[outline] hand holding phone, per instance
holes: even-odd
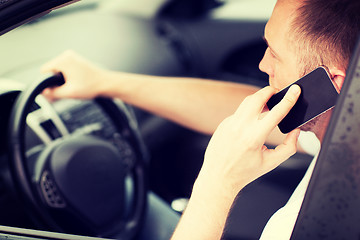
[[[328,73],[324,67],[318,67],[318,68],[301,78],[297,81],[271,97],[267,103],[267,107],[271,110],[285,95],[291,85],[296,84],[300,86],[301,90],[301,94],[297,102],[284,119],[278,125],[281,132],[286,134],[296,128],[300,127],[311,120],[323,113],[334,107],[338,97],[338,93]]]

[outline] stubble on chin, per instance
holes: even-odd
[[[299,128],[303,131],[310,131],[316,134],[323,132],[323,129],[326,128],[329,122],[330,118],[332,114],[332,109],[329,109],[329,110],[319,115],[308,122]]]
[[[304,131],[308,131],[315,132],[316,126],[320,119],[321,119],[321,115],[320,115],[306,123],[300,127],[300,130]]]

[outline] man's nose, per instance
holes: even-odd
[[[272,77],[273,73],[271,72],[273,72],[271,66],[271,64],[269,62],[268,54],[269,49],[266,49],[266,50],[262,59],[259,64],[259,68],[260,70],[261,71],[269,75],[269,77]]]

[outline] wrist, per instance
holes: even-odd
[[[129,101],[139,89],[141,87],[142,81],[138,81],[145,77],[139,78],[138,74],[119,72],[108,70],[103,70],[105,71],[101,74],[102,78],[100,82],[102,86],[99,86],[99,96],[103,96],[113,98],[117,98],[121,99],[125,101]]]
[[[175,234],[176,238],[175,239],[220,239],[229,213],[235,199],[236,195],[231,194],[223,189],[221,184],[217,184],[215,185],[206,181],[203,177],[198,178],[194,184],[190,200],[178,227],[182,230],[174,232],[191,232],[191,238],[189,236],[180,234]],[[184,224],[181,224],[186,222],[186,231],[182,229]]]
[[[210,194],[211,193],[216,191],[224,197],[234,200],[238,194],[246,185],[246,183],[242,183],[240,176],[235,178],[235,179],[228,174],[223,174],[213,173],[212,171],[208,171],[204,168],[202,168],[196,180],[194,185],[194,189],[202,189]]]
[[[194,184],[192,193],[192,197],[196,198],[199,202],[203,200],[206,201],[209,199],[218,199],[224,203],[226,203],[231,206],[233,202],[237,195],[240,190],[227,182],[225,179],[218,177],[213,177],[200,173]]]
[[[116,88],[117,88],[117,84],[113,82],[116,77],[116,73],[110,70],[105,69],[101,69],[97,74],[97,78],[98,78],[96,82],[98,86],[97,87],[97,92],[96,96],[99,97],[108,97],[112,98],[112,93],[115,87]]]

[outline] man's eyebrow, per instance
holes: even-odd
[[[262,36],[263,40],[264,40],[268,47],[271,51],[273,54],[274,56],[275,54],[276,58],[280,59],[279,56],[269,44],[266,38],[264,37],[266,36]]]

